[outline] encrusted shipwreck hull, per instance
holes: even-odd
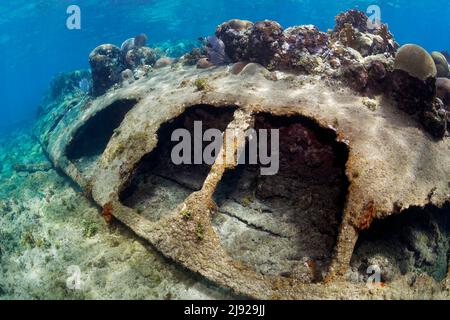
[[[234,19],[219,26],[204,48],[195,50],[176,61],[166,58],[156,61],[151,48],[135,47],[126,52],[112,45],[101,45],[90,54],[93,83],[92,97],[66,87],[87,75],[76,72],[68,82],[63,75],[54,84],[51,99],[44,105],[35,132],[53,164],[67,174],[100,206],[107,221],[119,220],[169,258],[216,284],[248,297],[266,299],[357,298],[370,297],[374,290],[380,290],[378,297],[426,297],[445,278],[448,267],[448,205],[450,194],[450,143],[447,132],[448,104],[444,85],[435,86],[437,70],[432,57],[422,48],[412,45],[402,47],[400,51],[386,25],[370,31],[364,13],[352,10],[337,17],[335,30],[325,33],[310,25],[284,29],[274,21],[251,22]],[[202,121],[203,130],[214,128],[224,132],[222,149],[213,165],[199,164],[175,166],[171,160],[173,130],[183,128],[195,135],[196,121]],[[257,164],[237,164],[236,155],[249,148],[243,132],[252,129],[279,129],[279,173],[273,176],[262,176]],[[409,214],[424,208],[444,213],[418,231],[411,227],[421,220],[406,222],[412,231],[396,240],[375,222],[395,214]],[[390,283],[369,289],[366,285],[368,266],[382,263],[381,280]],[[374,242],[356,244],[375,228]],[[418,268],[432,276],[418,279],[414,273]],[[241,129],[235,138],[225,129]],[[413,274],[412,278],[392,276]],[[425,229],[430,234],[419,236]]]
[[[220,67],[203,70],[192,67],[164,68],[127,86],[113,90],[93,100],[83,100],[71,107],[61,105],[41,116],[37,128],[37,134],[54,165],[62,170],[102,207],[106,219],[116,218],[149,242],[164,255],[217,284],[249,297],[290,299],[364,296],[368,291],[365,285],[347,282],[340,277],[349,266],[359,231],[369,228],[373,219],[380,219],[414,206],[421,207],[430,204],[441,207],[450,197],[450,143],[448,139],[437,141],[424,131],[419,124],[381,94],[368,103],[366,98],[337,83],[324,81],[321,77],[272,72],[256,64],[248,64],[240,73],[234,74],[232,67]],[[252,168],[238,169],[235,163],[217,163],[210,167],[195,165],[178,168],[169,164],[170,128],[190,128],[195,119],[213,122],[210,127],[247,129],[253,127],[275,126],[278,118],[295,130],[288,131],[292,135],[308,132],[315,137],[303,146],[303,151],[317,153],[318,162],[296,175],[298,181],[273,180],[265,183]],[[238,143],[234,147],[236,152],[246,146]],[[281,145],[281,167],[283,172],[283,145]],[[288,173],[290,163],[287,159],[284,164]],[[308,170],[320,177],[307,176]],[[298,142],[308,140],[300,134]],[[290,204],[292,197],[299,201]],[[250,182],[257,179],[257,186]]]

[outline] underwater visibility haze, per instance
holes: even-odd
[[[20,0],[0,2],[0,299],[296,299],[450,299],[450,67],[450,8],[448,1],[398,0],[253,0],[106,0]],[[212,141],[219,142],[209,162],[203,149]],[[178,144],[184,136],[192,138],[186,145]]]

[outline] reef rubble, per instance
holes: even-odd
[[[44,109],[36,127],[36,135],[53,164],[73,180],[102,208],[106,221],[117,219],[167,257],[216,284],[228,288],[241,295],[261,299],[286,299],[432,297],[436,289],[448,298],[449,278],[440,271],[438,280],[425,272],[412,283],[407,272],[421,268],[404,267],[405,272],[387,272],[397,263],[382,256],[387,244],[380,245],[381,256],[368,256],[368,249],[359,243],[378,221],[391,219],[395,215],[407,215],[409,210],[431,208],[448,215],[450,195],[450,141],[447,136],[447,110],[436,94],[436,68],[431,56],[418,47],[399,47],[385,24],[372,31],[366,28],[367,16],[353,10],[337,16],[335,29],[325,34],[313,26],[300,26],[284,29],[274,21],[253,22],[232,20],[220,25],[210,47],[200,48],[160,68],[150,68],[156,61],[135,68],[147,70],[138,75],[132,64],[125,66],[119,48],[99,46],[91,55],[94,96]],[[281,172],[275,177],[261,177],[255,167],[218,161],[211,165],[174,165],[170,160],[171,132],[179,127],[192,131],[193,123],[201,120],[208,127],[221,129],[278,128],[283,135],[280,141]],[[373,261],[384,267],[386,285],[368,288],[360,276]],[[233,63],[217,66],[203,64],[212,48]],[[134,73],[134,81],[122,83],[119,75],[128,67]],[[405,55],[411,58],[411,63],[422,63],[417,71],[400,59]],[[245,138],[231,150],[236,154],[246,148]],[[217,159],[224,157],[226,150],[222,149]],[[443,265],[441,253],[438,260],[440,270]],[[383,230],[376,234],[383,241]],[[404,263],[417,265],[411,259]],[[195,67],[200,60],[204,67]]]

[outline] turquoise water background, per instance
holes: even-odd
[[[430,50],[450,50],[450,8],[448,0],[425,1],[421,0],[360,1],[344,0],[252,0],[110,0],[97,1],[89,0],[0,0],[0,130],[4,132],[32,119],[36,115],[40,101],[52,77],[59,72],[88,68],[88,55],[98,44],[109,43],[119,45],[126,39],[143,32],[148,35],[150,46],[168,40],[194,40],[199,37],[213,34],[217,25],[224,21],[234,18],[246,19],[256,21],[267,19],[277,20],[284,27],[303,24],[314,24],[324,31],[334,26],[334,17],[340,12],[354,7],[364,11],[372,4],[380,6],[383,22],[388,23],[399,44],[416,43]],[[66,26],[67,14],[67,7],[73,4],[78,5],[81,9],[81,30],[68,30]]]

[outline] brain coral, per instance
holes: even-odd
[[[428,54],[426,50],[419,46],[411,44],[407,44],[400,48],[396,58],[394,67],[398,70],[402,70],[406,72],[412,76],[421,80],[425,80],[431,77],[436,77],[437,71],[434,61],[430,54]]]
[[[447,109],[450,108],[450,79],[444,78],[438,78],[436,82],[437,95],[444,103],[447,107]]]
[[[446,77],[450,74],[448,73],[450,72],[448,63],[445,57],[442,53],[434,51],[431,55],[435,63],[437,70],[437,77]]]

